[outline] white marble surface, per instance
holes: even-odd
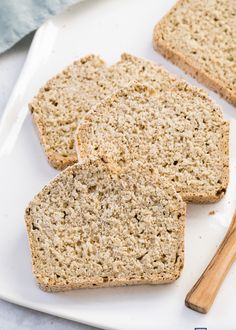
[[[91,327],[80,324],[52,316],[28,309],[0,300],[0,330],[13,330],[17,329],[24,330],[48,330],[46,329],[55,330],[75,330],[73,329],[82,330],[97,330]],[[30,34],[11,49],[0,56],[0,119],[15,82],[20,72],[27,54],[33,35],[34,34]]]

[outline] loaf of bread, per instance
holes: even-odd
[[[79,288],[117,286],[149,283],[154,284],[171,282],[177,279],[183,266],[184,248],[185,203],[169,182],[159,176],[155,169],[137,163],[124,174],[120,173],[114,166],[110,166],[101,161],[97,160],[74,165],[63,171],[38,194],[30,203],[25,212],[25,217],[32,256],[33,272],[40,287],[47,291],[60,291]]]
[[[93,110],[86,115],[78,127],[76,137],[79,161],[91,158],[99,158],[106,162],[115,164],[121,168],[128,168],[133,163],[140,161],[147,163],[158,169],[160,174],[172,182],[185,201],[194,202],[214,202],[220,199],[224,194],[228,185],[229,171],[229,125],[223,118],[220,108],[201,90],[182,82],[177,82],[168,90],[157,93],[151,88],[144,85],[136,84],[119,91],[112,96],[96,106]]]
[[[104,99],[113,92],[118,89],[125,86],[134,80],[151,83],[158,90],[162,90],[170,87],[170,85],[177,79],[159,66],[149,61],[132,56],[133,55],[123,54],[120,61],[112,66],[107,68],[102,60],[96,56],[88,56],[74,63],[55,77],[48,81],[46,85],[41,88],[39,92],[30,104],[30,110],[39,133],[40,139],[48,158],[50,164],[57,169],[63,169],[76,162],[77,157],[74,146],[74,134],[79,120],[96,104]]]
[[[179,0],[176,4],[159,23],[155,26],[153,40],[155,49],[192,76],[212,89],[234,105],[236,105],[236,20],[235,16],[236,10],[236,2],[233,0],[226,0],[222,1],[216,0]]]

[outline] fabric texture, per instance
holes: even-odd
[[[26,35],[37,28],[49,18],[54,15],[60,12],[67,7],[71,5],[81,1],[82,0],[20,0],[22,1],[14,0],[0,0],[0,53],[2,53],[14,45],[18,41]]]

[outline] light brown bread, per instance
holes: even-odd
[[[117,90],[128,86],[131,82],[136,81],[140,83],[146,84],[150,84],[157,92],[162,91],[170,88],[176,81],[181,81],[177,77],[170,73],[162,67],[151,61],[146,59],[137,57],[126,53],[122,53],[120,61],[108,68],[107,75],[107,79],[108,83],[113,82]]]
[[[76,161],[76,156],[74,150],[74,142],[72,137],[77,125],[77,119],[83,116],[100,98],[101,93],[103,93],[103,87],[99,83],[102,79],[106,67],[103,61],[98,56],[90,55],[75,62],[67,68],[61,73],[51,79],[41,88],[39,92],[29,105],[30,111],[32,112],[33,120],[38,130],[41,142],[47,155],[50,164],[57,169],[62,169]]]
[[[184,244],[185,204],[175,190],[172,185],[158,175],[154,169],[136,164],[135,169],[130,169],[124,175],[114,168],[110,168],[104,163],[98,160],[71,166],[62,172],[33,199],[26,210],[25,216],[32,256],[33,272],[40,287],[47,291],[60,291],[78,288],[118,286],[124,285],[169,283],[177,279],[183,266],[184,254]]]
[[[159,91],[168,88],[177,79],[159,66],[149,61],[126,54],[123,54],[120,61],[111,67],[107,68],[104,63],[99,57],[91,55],[84,58],[74,63],[58,75],[50,80],[39,92],[30,104],[30,108],[44,148],[49,161],[52,166],[58,169],[62,169],[76,162],[77,157],[74,147],[74,134],[78,121],[96,104],[104,99],[113,92],[121,87],[125,87],[130,81],[137,80],[143,82],[148,82]]]
[[[154,48],[196,79],[215,91],[234,105],[236,105],[236,50],[235,46],[236,40],[236,2],[233,0],[226,0],[222,1],[216,0],[179,0],[176,4],[159,23],[155,26],[153,40]]]
[[[229,171],[229,125],[223,118],[220,108],[201,90],[190,86],[183,82],[174,84],[170,90],[156,94],[154,89],[139,84],[135,84],[118,92],[100,104],[88,114],[84,118],[78,127],[76,137],[79,161],[90,157],[102,159],[109,163],[113,163],[122,168],[127,168],[136,161],[150,164],[159,170],[160,174],[172,182],[185,201],[194,202],[213,202],[219,200],[224,194],[228,185]]]

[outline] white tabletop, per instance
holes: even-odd
[[[91,327],[48,315],[28,309],[0,300],[0,330],[13,330],[17,329],[24,330],[37,330],[45,329],[60,330],[64,329],[69,330],[97,330]],[[0,56],[0,119],[13,87],[24,63],[33,35],[32,33],[21,41],[10,50],[1,55]]]

